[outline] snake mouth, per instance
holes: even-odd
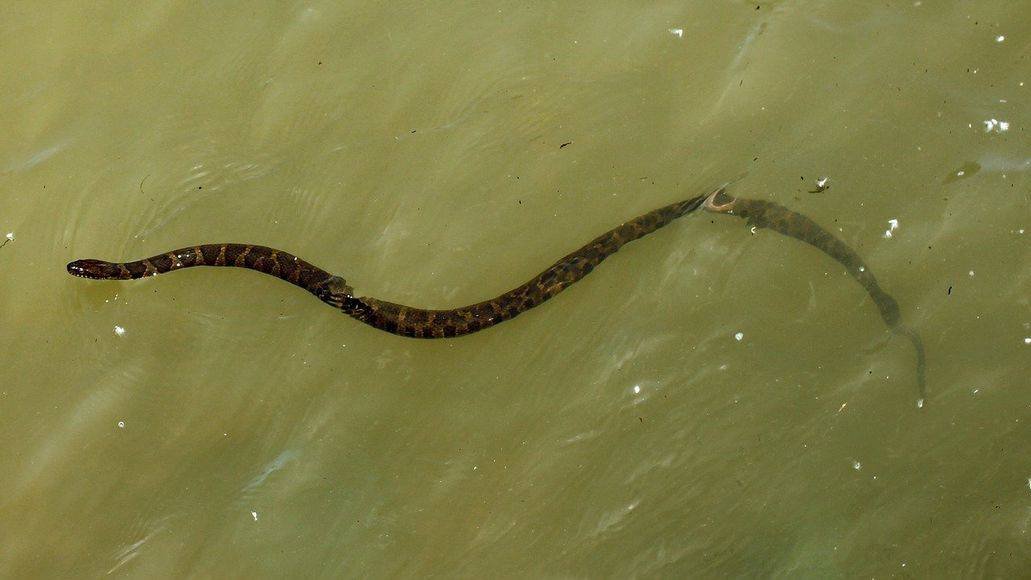
[[[703,203],[703,208],[708,211],[719,213],[731,213],[737,200],[733,197],[727,194],[722,187],[708,196]]]

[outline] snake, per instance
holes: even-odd
[[[853,249],[808,217],[771,201],[734,197],[721,190],[716,190],[702,204],[706,211],[736,216],[745,220],[747,225],[757,228],[765,228],[806,243],[820,250],[843,265],[848,273],[864,288],[877,308],[882,320],[889,330],[908,339],[915,350],[917,381],[919,392],[918,406],[922,406],[926,398],[926,354],[921,336],[911,327],[903,323],[899,306],[895,298],[883,290],[871,270]]]
[[[750,226],[769,229],[812,245],[838,261],[866,290],[889,329],[910,339],[917,353],[917,372],[922,404],[925,391],[925,354],[919,334],[902,323],[898,302],[881,288],[873,274],[856,252],[811,219],[774,202],[736,197],[727,194],[725,185],[709,193],[667,205],[620,224],[560,259],[525,283],[494,298],[473,304],[449,309],[423,309],[366,296],[357,296],[346,280],[285,251],[261,245],[236,243],[204,244],[185,247],[135,261],[113,262],[94,259],[82,259],[67,263],[67,271],[74,276],[97,280],[122,280],[137,279],[197,266],[235,267],[253,270],[279,278],[306,290],[327,304],[363,323],[391,334],[422,339],[452,338],[477,332],[511,319],[542,304],[589,274],[603,261],[628,243],[641,238],[698,209],[744,218]]]
[[[110,262],[92,259],[77,260],[66,265],[68,272],[76,276],[100,280],[119,280],[136,279],[196,266],[221,266],[245,268],[280,278],[306,290],[333,307],[370,326],[397,335],[416,338],[450,338],[474,333],[511,319],[545,302],[587,275],[599,264],[626,244],[649,234],[701,206],[707,196],[701,195],[662,207],[619,225],[557,261],[529,281],[492,299],[461,307],[437,310],[412,307],[366,296],[357,296],[344,278],[330,273],[288,252],[260,245],[230,243],[197,245],[178,249],[144,259],[130,262]]]

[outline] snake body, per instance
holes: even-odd
[[[567,255],[527,282],[492,299],[470,305],[440,310],[417,308],[364,296],[356,296],[345,280],[287,252],[260,245],[228,243],[190,246],[132,262],[110,262],[92,259],[77,260],[68,264],[66,269],[73,275],[92,279],[113,280],[137,279],[195,266],[214,266],[246,268],[274,276],[307,290],[324,302],[368,325],[393,334],[417,338],[445,338],[470,334],[511,319],[543,303],[586,276],[605,259],[626,244],[642,237],[703,206],[708,211],[737,216],[756,227],[768,228],[811,245],[838,261],[867,291],[887,327],[895,333],[908,337],[916,350],[918,383],[922,402],[925,391],[925,354],[920,336],[902,321],[897,301],[880,287],[874,275],[855,251],[809,218],[773,202],[732,197],[721,187],[709,194],[670,204],[621,224]]]
[[[704,210],[736,216],[745,220],[750,226],[769,229],[814,246],[842,264],[848,273],[864,287],[877,308],[886,326],[892,331],[909,339],[915,349],[917,377],[921,405],[926,396],[926,357],[921,337],[916,331],[903,323],[897,301],[881,288],[874,275],[859,255],[846,244],[809,218],[774,202],[733,197],[722,191],[715,191],[703,203]]]
[[[447,338],[473,333],[511,319],[548,300],[587,275],[600,263],[627,243],[647,235],[701,206],[705,195],[667,205],[622,224],[559,260],[529,281],[492,299],[466,306],[442,310],[422,309],[364,296],[356,296],[345,280],[284,251],[257,245],[228,243],[190,246],[132,262],[110,262],[92,259],[77,260],[66,265],[68,272],[76,276],[94,279],[113,280],[136,279],[195,266],[218,266],[247,268],[277,277],[307,290],[323,301],[366,324],[393,334],[417,338]]]

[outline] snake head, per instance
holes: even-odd
[[[92,259],[75,260],[66,266],[68,273],[76,276],[91,279],[126,279],[130,277],[127,271],[122,271],[117,264],[100,260]]]

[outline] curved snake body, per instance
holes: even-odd
[[[774,202],[733,197],[720,190],[708,196],[702,206],[708,211],[733,215],[745,219],[750,226],[769,229],[814,246],[842,264],[848,273],[865,288],[887,327],[894,332],[907,337],[915,349],[917,361],[917,378],[921,405],[926,396],[925,353],[921,337],[916,331],[902,323],[898,302],[881,288],[872,272],[859,255],[846,244],[809,218]]]
[[[247,268],[278,277],[302,288],[352,317],[378,329],[399,335],[417,338],[445,338],[473,333],[513,318],[553,297],[588,274],[601,262],[627,243],[649,234],[699,207],[707,196],[699,196],[668,205],[633,219],[601,235],[574,252],[567,255],[526,283],[492,299],[466,306],[442,310],[422,309],[368,297],[355,296],[345,280],[284,251],[263,246],[233,243],[200,245],[182,248],[141,260],[121,263],[90,259],[73,261],[67,265],[68,272],[77,276],[94,279],[116,280],[135,279],[195,266],[222,266]]]
[[[709,194],[674,203],[635,218],[601,235],[579,249],[565,256],[524,284],[492,299],[466,306],[440,310],[417,308],[363,296],[356,296],[345,280],[284,251],[257,245],[228,243],[191,246],[133,262],[110,262],[92,259],[78,260],[67,264],[67,272],[80,277],[109,280],[135,279],[195,266],[218,266],[247,268],[280,278],[309,291],[321,300],[366,324],[393,334],[417,338],[446,338],[473,333],[511,319],[545,302],[587,275],[605,259],[626,244],[642,237],[703,206],[708,211],[738,216],[756,227],[768,228],[816,247],[836,260],[866,289],[888,328],[909,338],[916,350],[918,383],[922,402],[925,392],[925,357],[922,341],[915,331],[903,324],[896,300],[884,291],[858,254],[837,238],[807,217],[773,202],[731,197],[722,187]]]

